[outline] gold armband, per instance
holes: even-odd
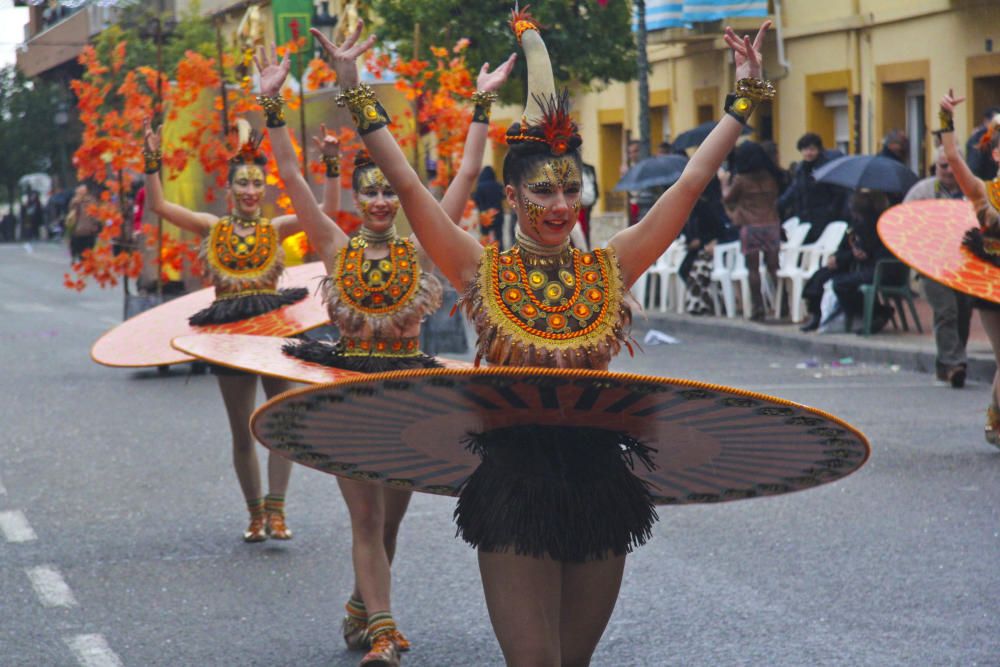
[[[257,100],[264,112],[266,120],[266,126],[270,128],[280,127],[285,125],[284,112],[284,98],[280,95],[270,96],[262,95],[258,95]]]
[[[325,174],[327,178],[335,178],[340,176],[340,163],[339,156],[327,155],[321,155],[321,160],[325,166]]]
[[[346,106],[351,113],[360,135],[363,135],[377,130],[389,124],[389,118],[385,110],[376,97],[373,89],[366,84],[360,84],[346,90],[337,97],[337,104],[342,107]]]
[[[152,149],[144,148],[142,152],[144,160],[144,173],[149,174],[155,174],[160,171],[162,162],[162,151],[159,149]]]
[[[475,106],[473,114],[472,122],[489,123],[492,104],[499,98],[496,92],[478,91],[470,97]]]

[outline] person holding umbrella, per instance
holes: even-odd
[[[1000,266],[1000,257],[995,249],[1000,241],[1000,176],[986,182],[974,175],[959,153],[955,139],[953,115],[955,107],[964,101],[965,97],[956,97],[950,88],[940,103],[940,119],[942,126],[939,132],[944,153],[962,191],[971,202],[976,212],[981,228],[970,230],[963,243],[978,257],[996,266]],[[990,341],[995,357],[1000,367],[1000,305],[976,297],[973,306],[979,310],[981,321]],[[987,409],[984,436],[988,443],[1000,448],[1000,369],[994,377],[992,399]],[[1000,161],[1000,125],[994,122],[983,138],[982,143],[994,161]]]

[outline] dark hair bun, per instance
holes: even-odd
[[[363,149],[359,149],[355,155],[354,160],[354,169],[358,170],[376,166],[369,153]]]

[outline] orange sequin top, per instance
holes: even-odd
[[[477,280],[470,284],[461,303],[478,333],[477,363],[481,359],[496,365],[606,369],[611,359],[628,340],[632,313],[625,300],[625,290],[617,260],[612,248],[584,252],[571,248],[554,257],[537,257],[516,246],[500,254],[495,246],[487,247],[483,253]]]
[[[388,255],[382,258],[366,259],[364,241],[354,237],[338,254],[335,274],[325,281],[325,298],[331,320],[345,337],[369,339],[393,339],[410,338],[418,335],[421,322],[441,306],[442,290],[440,282],[432,275],[421,270],[415,246],[409,239],[396,239],[388,243]]]
[[[210,274],[218,299],[232,298],[255,294],[275,294],[278,280],[283,270],[283,254],[276,231],[268,219],[261,218],[251,221],[234,220],[229,217],[223,217],[214,225],[202,244],[201,257]],[[246,233],[240,235],[236,231],[237,227]]]

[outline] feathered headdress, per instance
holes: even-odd
[[[561,155],[580,146],[582,141],[576,125],[569,115],[569,96],[567,91],[556,94],[550,58],[544,42],[539,32],[539,24],[528,11],[528,5],[524,11],[515,6],[509,23],[524,51],[528,76],[528,98],[520,120],[509,127],[506,133],[506,142],[510,145],[533,143],[546,146],[553,155]]]
[[[264,136],[253,130],[249,122],[241,118],[236,120],[236,129],[239,147],[234,155],[229,158],[230,165],[252,164],[261,165],[266,163],[267,158],[259,149]]]

